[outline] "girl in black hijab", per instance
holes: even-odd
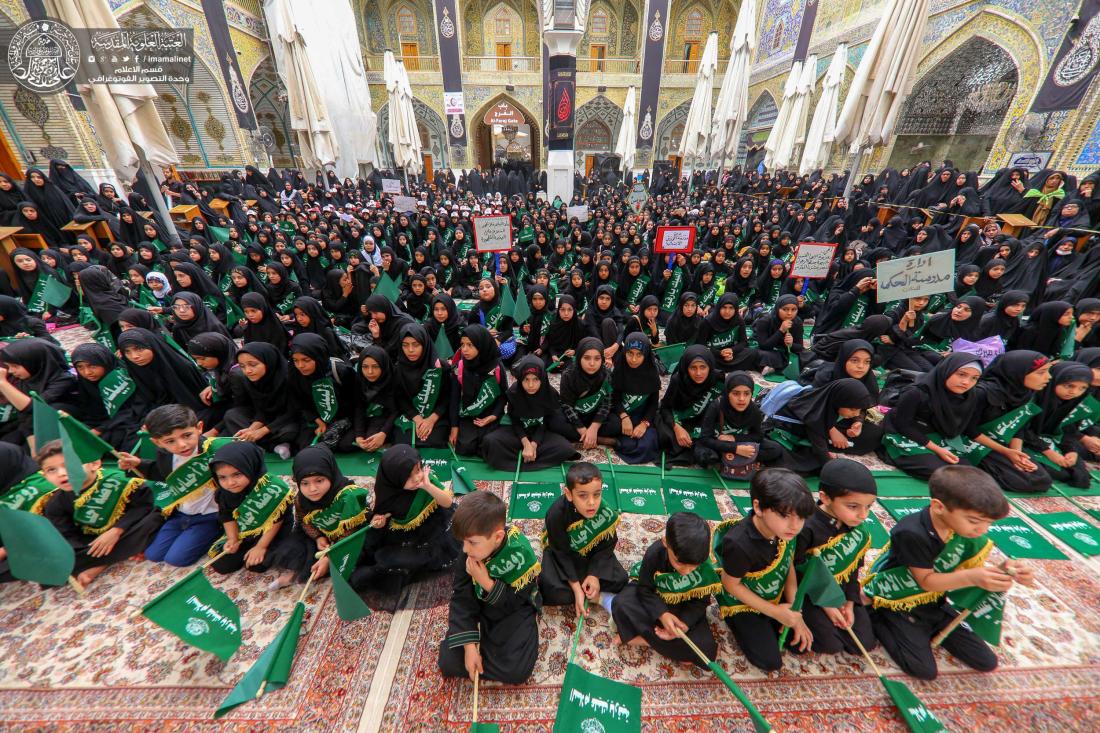
[[[305,333],[316,334],[323,339],[330,354],[342,358],[345,354],[345,350],[338,338],[332,325],[330,316],[326,313],[320,302],[309,296],[303,296],[296,299],[294,303],[293,313],[295,320],[294,327],[295,337]]]
[[[629,315],[624,326],[626,332],[640,332],[646,334],[654,348],[660,345],[660,331],[658,320],[660,314],[659,301],[655,295],[646,295],[641,299],[636,313]]]
[[[43,214],[41,206],[30,201],[20,201],[12,218],[12,226],[21,227],[24,234],[40,234],[49,247],[61,247],[66,246],[69,240],[55,223]]]
[[[757,461],[766,464],[774,463],[782,456],[779,444],[764,437],[763,423],[764,415],[760,408],[753,400],[755,385],[750,373],[741,371],[727,373],[718,398],[710,402],[702,417],[700,435],[696,443],[696,455],[708,461],[697,461],[703,466],[714,465],[720,468],[725,461],[724,456],[731,454],[744,458],[756,457]]]
[[[504,394],[507,388],[507,377],[500,363],[500,352],[494,339],[485,326],[471,325],[465,329],[460,345],[461,359],[455,364],[451,394],[450,419],[451,423],[450,442],[459,455],[484,455],[484,438],[492,431],[498,428],[506,406]]]
[[[529,287],[525,296],[516,295],[518,297],[527,297],[530,314],[526,322],[518,326],[517,345],[517,356],[533,353],[538,356],[543,356],[542,343],[549,329],[554,316],[550,306],[551,300],[549,289],[542,285],[537,284]],[[582,308],[576,308],[575,319],[583,320],[581,312]],[[575,303],[584,303],[583,299],[579,300],[574,299]]]
[[[370,514],[370,524],[374,531],[369,532],[356,568],[350,578],[350,584],[357,590],[398,590],[424,573],[444,569],[459,556],[459,545],[448,530],[453,511],[453,494],[441,487],[422,462],[415,448],[408,445],[394,445],[387,449],[380,459],[373,487],[374,501]]]
[[[102,345],[91,343],[83,343],[72,350],[71,359],[78,376],[77,381],[83,408],[83,422],[95,431],[104,440],[120,451],[130,449],[137,442],[137,435],[146,414],[154,406],[145,404],[137,393],[136,386],[126,370],[113,353]]]
[[[381,294],[369,295],[364,305],[366,316],[370,319],[367,324],[368,330],[375,344],[381,345],[392,359],[397,359],[401,349],[401,333],[406,325],[414,323],[413,319],[399,310],[391,301]]]
[[[661,400],[658,413],[657,429],[661,447],[669,463],[685,465],[695,463],[706,465],[714,464],[718,460],[716,456],[697,443],[700,436],[703,415],[709,404],[720,395],[719,374],[715,368],[713,355],[707,347],[697,344],[689,347],[685,350]]]
[[[486,462],[496,470],[514,470],[517,457],[522,456],[521,471],[557,466],[579,457],[571,442],[564,436],[573,431],[562,414],[560,397],[550,384],[546,369],[541,359],[533,355],[522,358],[515,368],[516,381],[506,390],[507,410],[512,424],[492,430],[483,440],[482,449]]]
[[[52,342],[37,338],[27,338],[0,346],[0,397],[17,411],[16,420],[9,420],[0,427],[0,441],[22,446],[33,433],[33,408],[30,393],[35,392],[43,402],[57,410],[63,410],[79,418],[84,416],[75,376],[68,371],[64,351]]]
[[[879,456],[911,476],[926,480],[939,467],[960,463],[961,445],[978,434],[971,425],[978,398],[974,389],[983,371],[982,363],[973,355],[957,351],[945,357],[928,373],[904,389],[883,423],[884,435]]]
[[[0,226],[10,226],[19,212],[19,206],[21,202],[27,201],[26,195],[17,181],[5,173],[0,173]]]
[[[173,294],[178,297],[181,292],[192,292],[197,294],[210,308],[217,319],[222,319],[226,317],[227,308],[223,292],[205,271],[195,263],[188,261],[173,264],[170,275],[173,280]]]
[[[439,360],[426,329],[420,324],[409,322],[403,324],[397,338],[398,350],[395,371],[397,416],[393,431],[393,443],[414,443],[423,447],[441,448],[446,446],[451,435],[451,389],[452,377],[450,367]]]
[[[131,328],[122,333],[117,340],[119,350],[123,355],[126,368],[137,387],[137,394],[147,404],[153,406],[176,403],[191,407],[202,419],[206,414],[207,406],[199,396],[208,385],[200,368],[192,361],[172,347],[161,337],[144,328]]]
[[[268,298],[266,288],[260,280],[256,273],[246,266],[234,266],[230,274],[230,284],[227,290],[229,296],[237,305],[241,307],[243,296],[248,293],[258,293],[266,299]]]
[[[875,350],[870,343],[861,339],[851,339],[841,344],[836,359],[831,363],[824,364],[813,373],[812,386],[820,387],[838,379],[851,378],[860,381],[868,391],[874,401],[878,402],[879,388],[873,369]]]
[[[250,292],[243,295],[241,301],[241,306],[245,315],[245,322],[243,326],[238,325],[235,331],[238,335],[242,336],[244,344],[258,342],[272,344],[280,354],[287,354],[288,338],[287,331],[267,299],[259,293]]]
[[[615,440],[621,433],[621,421],[611,414],[612,407],[610,373],[605,364],[603,345],[599,338],[587,337],[578,342],[575,358],[562,375],[560,390],[563,414],[570,425],[574,428],[576,435],[563,433],[568,437],[579,443],[582,449],[589,450],[599,445],[615,445]]]
[[[741,369],[756,369],[761,361],[756,349],[749,347],[744,323],[738,312],[736,295],[726,293],[721,298],[703,322],[696,337],[696,343],[708,346],[715,358],[716,369],[723,372]]]
[[[1000,281],[1004,275],[1007,264],[1005,260],[998,258],[992,258],[984,266],[977,282],[974,287],[976,294],[983,298],[989,303],[997,299],[1002,289]]]
[[[1094,298],[1083,298],[1078,300],[1074,308],[1075,318],[1075,350],[1093,347],[1100,345],[1100,299]]]
[[[56,342],[49,332],[44,322],[40,318],[30,315],[25,306],[19,299],[6,295],[0,295],[0,338],[7,339],[34,337]]]
[[[986,302],[981,296],[972,295],[961,298],[949,311],[938,313],[930,318],[921,334],[921,342],[928,350],[924,357],[937,362],[936,355],[944,356],[951,349],[951,344],[957,339],[972,341],[978,340],[981,320],[986,310]]]
[[[315,333],[302,333],[294,336],[290,346],[291,366],[288,372],[288,385],[293,409],[305,426],[298,436],[298,448],[303,447],[313,441],[323,443],[335,450],[346,452],[354,448],[354,437],[349,434],[355,397],[355,375],[353,369],[341,360],[334,358],[325,339]]]
[[[796,371],[801,368],[801,357],[805,349],[803,342],[803,321],[798,316],[798,298],[793,295],[781,295],[770,312],[761,315],[753,325],[754,336],[758,345],[759,364],[763,366],[766,373],[783,371],[789,366]]]
[[[865,411],[874,405],[874,400],[861,381],[850,378],[840,378],[832,381],[821,387],[808,389],[794,397],[776,413],[771,425],[770,437],[782,446],[782,455],[778,462],[781,466],[803,474],[816,474],[827,461],[842,454],[851,455],[863,455],[877,449],[882,435],[882,429],[865,421]]]
[[[279,313],[285,315],[292,311],[294,302],[302,293],[298,283],[292,280],[285,266],[278,262],[268,262],[265,266],[268,279],[265,285],[268,299],[274,309]]]
[[[283,460],[290,457],[292,444],[299,438],[301,418],[293,409],[288,380],[287,362],[285,356],[272,345],[265,343],[248,343],[241,347],[236,355],[237,363],[246,379],[244,399],[226,412],[224,422],[226,434],[274,450]]]
[[[595,290],[591,302],[585,313],[584,318],[588,330],[597,334],[604,345],[605,358],[610,360],[619,349],[619,341],[625,317],[615,304],[614,297],[614,288],[610,285],[604,285]]]
[[[1070,303],[1063,301],[1052,301],[1038,306],[1032,313],[1026,326],[1019,330],[1010,348],[1036,351],[1048,357],[1066,359],[1071,358],[1076,348],[1074,325],[1074,309]]]
[[[1095,420],[1100,404],[1088,394],[1092,381],[1092,371],[1090,367],[1074,361],[1056,363],[1050,370],[1051,382],[1036,396],[1035,401],[1041,412],[1029,421],[1022,433],[1024,448],[1033,461],[1042,465],[1051,478],[1077,488],[1088,489],[1091,483],[1091,479],[1080,442],[1082,422],[1087,430]]]
[[[1051,360],[1039,352],[1030,350],[1014,350],[997,357],[983,375],[976,388],[976,403],[971,414],[972,422],[969,431],[977,444],[967,457],[992,476],[1005,491],[1040,493],[1051,489],[1052,479],[1042,466],[1031,459],[1022,449],[1023,443],[1019,433],[1040,409],[1034,403],[1034,398],[1050,381]]]
[[[1014,343],[1018,332],[1021,327],[1020,317],[1026,309],[1029,301],[1028,293],[1022,290],[1011,290],[1004,293],[998,301],[996,307],[982,317],[977,335],[980,340],[994,336],[999,336],[1005,344]]]
[[[694,343],[704,317],[699,312],[697,295],[691,291],[683,293],[680,297],[677,310],[670,317],[665,328],[665,339],[668,344]]]
[[[515,352],[515,343],[511,341],[513,334],[513,320],[510,313],[504,313],[501,300],[501,287],[495,279],[486,277],[480,280],[477,293],[478,301],[476,307],[469,311],[467,321],[471,325],[481,325],[488,329],[500,346],[501,356],[506,359],[510,358]]]
[[[192,338],[205,333],[214,333],[229,337],[229,332],[222,322],[215,317],[213,313],[203,300],[195,292],[181,292],[173,295],[172,302],[172,311],[173,319],[170,326],[173,339],[179,344],[187,344]]]
[[[627,335],[623,342],[622,349],[615,355],[612,376],[612,415],[619,417],[622,436],[619,441],[617,453],[628,464],[650,463],[657,458],[660,446],[655,426],[661,384],[658,366],[648,338],[638,331]]]
[[[84,303],[90,308],[93,315],[105,327],[110,329],[116,339],[120,330],[117,324],[122,311],[130,307],[129,294],[122,282],[103,266],[94,265],[83,269],[77,274],[77,279]]]
[[[423,323],[428,315],[432,295],[427,290],[427,280],[422,274],[414,274],[407,279],[406,290],[401,300],[401,308],[416,321]]]
[[[595,335],[587,330],[577,308],[576,301],[570,295],[559,295],[557,311],[543,339],[538,355],[542,358],[543,364],[549,367],[556,365],[560,368],[568,365],[577,352],[577,346],[583,337]]]
[[[234,404],[244,399],[246,393],[245,386],[245,379],[236,362],[237,347],[235,342],[226,335],[218,333],[204,333],[195,336],[186,343],[187,351],[202,370],[208,386],[200,394],[200,399],[210,407],[206,424],[208,428],[213,428],[216,434],[224,433],[222,422],[225,412]]]
[[[59,231],[71,221],[75,207],[72,199],[61,189],[48,179],[46,175],[38,168],[32,167],[27,169],[25,177],[24,190],[29,200],[36,205],[42,218],[49,222],[53,228]],[[69,241],[62,238],[57,244]],[[94,196],[94,191],[90,194]]]
[[[390,436],[397,414],[395,391],[396,380],[392,362],[384,349],[376,345],[370,345],[365,348],[358,358],[355,379],[356,386],[351,436],[356,446],[365,451],[372,452],[380,450],[384,444],[390,441]]]
[[[464,326],[456,304],[452,297],[444,293],[437,293],[432,299],[431,314],[426,323],[427,330],[434,343],[438,338],[441,329],[445,335],[444,336],[454,353],[458,351]]]

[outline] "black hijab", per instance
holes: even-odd
[[[171,302],[182,301],[191,307],[193,318],[189,320],[182,319],[178,313],[173,312],[173,320],[172,335],[178,344],[185,344],[193,338],[203,333],[214,333],[229,337],[229,332],[225,326],[213,313],[197,293],[185,291],[174,293],[171,297]]]
[[[1083,382],[1091,388],[1092,372],[1090,366],[1074,361],[1066,361],[1055,364],[1050,370],[1051,379],[1047,386],[1037,394],[1035,400],[1041,411],[1027,427],[1041,435],[1053,435],[1059,432],[1065,419],[1072,411],[1090,393],[1088,388],[1077,398],[1064,400],[1057,396],[1054,387],[1071,382]]]
[[[235,341],[226,335],[219,333],[202,333],[191,338],[186,344],[187,352],[193,356],[214,358],[218,360],[218,366],[212,372],[216,379],[218,392],[225,396],[229,396],[230,392],[228,381],[232,370],[236,365],[237,346]]]
[[[80,271],[79,281],[83,297],[103,326],[110,326],[118,321],[121,313],[130,307],[129,299],[122,282],[105,267],[100,265],[92,265]]]
[[[26,338],[3,345],[0,351],[0,362],[19,364],[30,373],[27,379],[18,381],[27,392],[32,391],[43,395],[48,387],[55,386],[59,382],[67,382],[75,385],[76,379],[69,371],[64,352],[61,347],[48,340],[40,338]]]
[[[395,379],[393,364],[386,351],[379,346],[373,344],[366,347],[359,356],[356,366],[356,380],[361,400],[360,405],[363,410],[369,405],[381,405],[383,417],[395,414],[395,403],[393,390]],[[371,382],[362,375],[362,367],[364,362],[368,357],[378,363],[381,374],[375,382]]]
[[[662,407],[667,407],[673,410],[682,410],[694,404],[712,392],[720,377],[716,370],[715,359],[709,348],[705,345],[697,344],[686,348],[679,361],[679,366],[671,377],[662,402]],[[702,361],[708,368],[708,374],[701,384],[694,381],[688,373],[688,367],[695,361]]]
[[[573,405],[579,399],[590,395],[599,390],[608,378],[609,373],[603,362],[603,343],[596,337],[585,337],[577,344],[575,357],[562,376],[560,384],[561,395],[564,402]],[[600,354],[601,362],[599,370],[594,374],[588,374],[581,368],[580,363],[582,356],[589,351],[595,351]]]
[[[0,295],[0,315],[3,319],[0,323],[0,337],[10,338],[21,332],[29,334],[33,332],[34,326],[30,320],[30,315],[22,301],[12,296]]]
[[[398,355],[395,375],[397,383],[403,387],[406,395],[411,396],[416,395],[420,389],[423,376],[428,369],[436,366],[439,361],[435,352],[433,343],[423,325],[413,322],[407,322],[402,325],[399,333],[396,338]],[[423,348],[420,359],[415,362],[409,360],[401,347],[401,342],[407,337],[415,339]]]
[[[550,384],[545,365],[540,357],[529,355],[522,358],[513,370],[516,380],[508,388],[506,394],[509,406],[509,412],[514,419],[527,420],[545,418],[560,410],[561,398]],[[521,383],[524,377],[531,374],[535,375],[540,381],[540,387],[534,395],[528,394]]]
[[[612,388],[621,393],[636,394],[657,394],[661,386],[661,380],[649,337],[639,332],[632,332],[625,337],[621,348],[616,353],[613,360]],[[639,350],[643,355],[643,363],[634,369],[625,362],[625,353],[629,350]]]
[[[739,411],[734,409],[729,400],[729,394],[736,387],[741,386],[748,387],[751,391],[756,387],[750,373],[743,371],[731,371],[725,377],[723,388],[723,393],[720,399],[722,419],[725,425],[735,428],[759,428],[763,419],[763,414],[756,402],[750,400],[745,410]]]
[[[958,303],[968,306],[971,310],[971,316],[966,321],[956,321],[951,318],[953,308],[935,315],[929,319],[923,333],[928,335],[939,341],[961,339],[972,341],[979,339],[981,321],[986,309],[986,302],[982,297],[975,295],[960,298]]]
[[[1005,344],[1012,342],[1021,326],[1020,317],[1012,317],[1005,312],[1008,307],[1022,303],[1026,304],[1030,298],[1024,290],[1011,290],[1004,293],[999,299],[994,310],[987,313],[982,317],[977,335],[980,340],[993,336],[1000,336]]]
[[[689,318],[683,315],[683,307],[689,302],[698,302],[698,296],[693,292],[687,291],[680,296],[677,309],[670,317],[665,328],[665,341],[670,344],[681,343],[691,343],[695,340],[703,320],[697,309],[693,316]]]
[[[396,518],[404,518],[408,513],[417,492],[405,489],[405,484],[413,472],[422,463],[417,450],[406,444],[393,445],[384,452],[379,463],[374,485],[375,503],[373,509],[374,515],[389,514]]]
[[[799,421],[805,426],[808,435],[819,437],[827,436],[830,428],[834,427],[839,420],[838,412],[839,408],[858,408],[864,410],[868,409],[874,405],[874,400],[864,384],[856,379],[842,378],[830,382],[823,386],[805,391],[791,399],[783,410]]]
[[[128,372],[137,385],[140,395],[149,405],[159,405],[177,403],[186,405],[197,411],[207,408],[198,395],[208,386],[202,372],[196,364],[168,345],[163,338],[145,329],[133,328],[123,332],[117,339],[118,350],[124,354],[127,346],[135,346],[153,351],[154,357],[152,362],[144,366],[139,366],[126,359],[123,360]]]
[[[572,296],[563,294],[558,297],[558,311],[554,314],[542,343],[548,355],[555,355],[559,356],[571,349],[575,350],[580,340],[587,334],[576,301]],[[561,305],[569,305],[573,307],[573,316],[567,321],[561,320],[560,314]]]
[[[245,344],[256,342],[262,342],[271,344],[281,353],[286,353],[288,341],[286,330],[271,306],[270,302],[260,293],[250,292],[243,295],[241,299],[241,307],[259,310],[263,313],[262,319],[258,324],[247,320],[243,330],[243,340]]]
[[[1004,412],[1012,410],[1026,403],[1034,395],[1033,391],[1024,384],[1025,377],[1051,360],[1037,351],[1027,350],[1014,350],[998,356],[985,372],[975,389],[983,396],[988,414],[991,409]]]
[[[265,374],[255,381],[245,378],[245,386],[254,406],[261,407],[268,413],[278,410],[280,406],[287,405],[288,363],[282,352],[270,343],[248,342],[240,348],[237,355],[238,364],[241,354],[247,354],[264,364]],[[323,366],[319,362],[318,370]]]
[[[0,495],[2,495],[21,481],[37,472],[39,468],[36,462],[19,446],[4,442],[0,442]]]
[[[1073,306],[1065,301],[1051,301],[1040,305],[1032,312],[1028,322],[1018,333],[1013,348],[1033,350],[1049,356],[1058,356],[1065,338],[1066,327],[1057,323],[1067,310],[1072,310]]]
[[[323,444],[307,446],[297,453],[292,464],[292,473],[295,483],[300,484],[306,478],[313,476],[320,476],[330,480],[330,486],[323,496],[316,500],[309,499],[300,489],[296,496],[296,506],[306,514],[329,506],[338,493],[353,482],[342,473],[330,448]]]
[[[814,376],[813,386],[818,387],[838,379],[853,378],[846,370],[846,363],[854,354],[860,351],[866,351],[873,363],[875,355],[874,347],[869,342],[858,338],[845,341],[839,345],[836,357],[832,363],[824,365],[818,369]],[[867,389],[872,398],[877,400],[879,393],[879,386],[872,368],[859,380]]]
[[[263,449],[255,443],[244,441],[233,441],[217,449],[211,458],[209,466],[211,475],[217,488],[215,495],[218,504],[229,509],[235,509],[240,506],[248,494],[255,486],[257,482],[268,473]],[[249,479],[248,487],[239,492],[230,492],[220,487],[216,475],[216,467],[221,464],[225,464],[235,468]]]

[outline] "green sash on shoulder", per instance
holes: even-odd
[[[862,294],[857,297],[855,302],[851,307],[843,322],[842,327],[852,327],[861,323],[866,315],[868,310],[868,295]]]
[[[325,378],[314,381],[311,386],[312,399],[318,415],[323,422],[329,424],[335,419],[338,409],[338,405],[335,387],[331,378]]]
[[[600,401],[611,394],[611,386],[609,380],[605,380],[602,384],[599,390],[588,395],[577,399],[572,409],[581,414],[587,415],[595,411],[598,406]]]
[[[660,310],[670,313],[675,311],[679,304],[679,299],[683,289],[685,277],[682,269],[678,265],[672,271],[665,289],[665,293],[660,306]]]
[[[234,510],[233,515],[238,527],[238,537],[243,540],[263,533],[276,523],[282,520],[286,509],[293,499],[293,491],[282,479],[269,473],[264,475],[248,493],[240,505]],[[226,538],[222,536],[210,549],[210,557],[220,554]]]
[[[311,525],[322,532],[329,541],[336,541],[366,522],[370,506],[370,493],[368,489],[350,484],[339,491],[328,506],[306,514],[302,519],[302,523]]]
[[[110,417],[114,417],[125,402],[136,391],[136,386],[126,370],[120,367],[109,372],[99,381],[98,386],[105,410]]]
[[[583,518],[573,523],[567,527],[570,549],[584,557],[598,544],[608,537],[615,535],[620,521],[620,514],[602,501],[599,510],[591,519]],[[547,533],[542,532],[542,547],[547,547],[549,543]]]
[[[439,506],[430,493],[422,489],[418,489],[408,512],[405,517],[399,520],[391,518],[389,524],[389,529],[399,531],[410,531],[422,525],[427,519]],[[432,476],[433,485],[438,485]]]
[[[637,305],[641,298],[650,281],[650,277],[644,274],[638,276],[630,288],[627,295],[627,303],[630,305]]]
[[[495,581],[504,582],[515,590],[521,590],[536,579],[542,568],[528,538],[515,526],[508,528],[505,541],[499,550],[485,562],[489,576]],[[479,599],[484,597],[484,592],[476,582],[474,588]]]
[[[795,543],[779,539],[776,556],[770,564],[761,570],[747,573],[741,579],[742,585],[764,600],[775,605],[780,603],[787,576],[791,569],[794,555]],[[723,590],[717,595],[721,616],[725,618],[740,613],[759,613],[750,607],[740,602],[737,598]],[[726,533],[739,519],[731,519],[722,523],[716,528],[714,536],[714,547],[717,552]]]
[[[478,417],[493,404],[502,392],[499,384],[494,374],[490,374],[482,381],[474,401],[469,406],[461,405],[458,413],[460,417]]]
[[[412,400],[418,416],[426,417],[434,411],[440,392],[442,377],[442,370],[439,366],[426,369],[423,375],[420,389]]]
[[[722,394],[722,389],[721,385],[716,384],[712,389],[687,407],[681,410],[673,410],[674,421],[684,427],[683,423],[699,418],[703,413],[711,402]],[[701,431],[701,426],[697,425],[689,429],[690,434],[693,439],[697,439],[700,435]]]
[[[10,487],[0,498],[0,506],[22,511],[26,511],[36,514],[41,514],[47,499],[57,488],[54,484],[50,483],[40,472],[36,472]]]
[[[498,329],[503,319],[504,315],[500,304],[498,304],[484,314],[484,324],[487,329],[494,330]]]
[[[809,549],[809,553],[819,556],[839,584],[847,581],[858,566],[871,545],[871,534],[862,524],[832,538],[822,545]]]
[[[884,551],[870,569],[870,573],[863,582],[863,590],[871,598],[873,607],[907,611],[921,605],[937,602],[945,596],[944,592],[926,591],[917,582],[908,567],[896,567],[885,570],[880,569],[889,553]],[[946,573],[959,569],[967,569],[983,565],[994,544],[985,535],[975,538],[966,538],[953,533],[933,563],[933,572]]]
[[[730,347],[737,341],[742,327],[738,326],[730,329],[726,332],[713,334],[708,340],[707,346],[720,349]]]
[[[45,299],[45,290],[49,275],[40,270],[35,285],[29,298],[26,306],[28,311],[33,314],[38,315],[48,310],[48,305]]]
[[[73,518],[84,533],[99,535],[110,529],[126,510],[129,501],[133,493],[144,483],[144,479],[132,478],[115,469],[100,469],[93,484],[74,500]]]
[[[171,472],[164,482],[148,481],[153,494],[154,504],[167,516],[181,504],[195,497],[199,492],[214,488],[214,480],[210,474],[209,462],[218,448],[233,442],[233,438],[206,438],[202,444],[201,452],[190,458]]]
[[[652,580],[659,596],[667,605],[675,605],[691,600],[707,598],[722,592],[721,580],[712,557],[705,561],[689,574],[683,575],[677,572],[655,573]],[[630,570],[629,575],[634,578],[639,578],[641,564],[640,560]]]
[[[1003,415],[980,426],[980,432],[1005,445],[1029,422],[1032,417],[1042,411],[1033,401],[1029,402]],[[992,449],[965,438],[958,454],[961,458],[965,458],[971,464],[976,466],[990,453]]]
[[[623,412],[631,413],[643,406],[651,394],[643,394],[623,393],[621,397]]]
[[[112,352],[117,349],[112,335],[109,329],[105,328],[99,320],[94,314],[90,307],[86,306],[80,306],[78,313],[78,322],[83,326],[93,331],[92,337],[95,342],[103,346]]]

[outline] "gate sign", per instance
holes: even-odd
[[[504,100],[502,100],[488,110],[483,117],[483,122],[487,125],[515,125],[526,124],[526,120],[523,114],[511,104]]]
[[[689,226],[659,226],[657,230],[654,253],[692,253],[696,234],[696,227]]]
[[[497,215],[493,216],[485,216],[473,217],[474,237],[476,250],[480,252],[496,252],[510,250],[512,243],[512,230],[511,217],[507,215]]]

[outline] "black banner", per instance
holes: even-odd
[[[551,97],[549,62],[549,48],[544,42],[541,46],[542,57],[541,60],[543,92],[542,98],[543,100],[543,121],[542,132],[544,145],[547,145],[549,140],[550,118],[550,107],[548,103]]]
[[[637,148],[642,151],[651,149],[654,143],[664,51],[664,44],[667,26],[667,16],[668,0],[651,0],[645,28],[645,41],[642,72],[642,85],[637,113],[638,117]],[[644,159],[648,156],[643,152],[641,158]]]
[[[1097,46],[1097,40],[1100,36],[1100,0],[1083,0],[1076,22],[1071,25],[1031,108],[1032,112],[1050,112],[1075,108],[1079,106],[1100,67],[1100,50]]]
[[[255,114],[238,63],[235,49],[233,45],[223,3],[219,0],[202,0],[202,7],[210,33],[214,49],[229,96],[230,105],[235,115],[240,128],[250,130],[257,129]]]
[[[549,123],[548,150],[570,150],[573,146],[575,101],[576,57],[572,55],[556,55],[549,58],[550,107],[548,111]]]
[[[463,92],[455,0],[435,0],[436,27],[444,92],[444,110],[447,122],[448,146],[453,147],[465,147],[467,143],[465,125],[465,104],[455,102],[463,99]]]
[[[804,10],[798,37],[796,43],[793,60],[795,62],[805,61],[807,57],[811,38],[816,20],[818,8],[818,0],[808,0]]]

